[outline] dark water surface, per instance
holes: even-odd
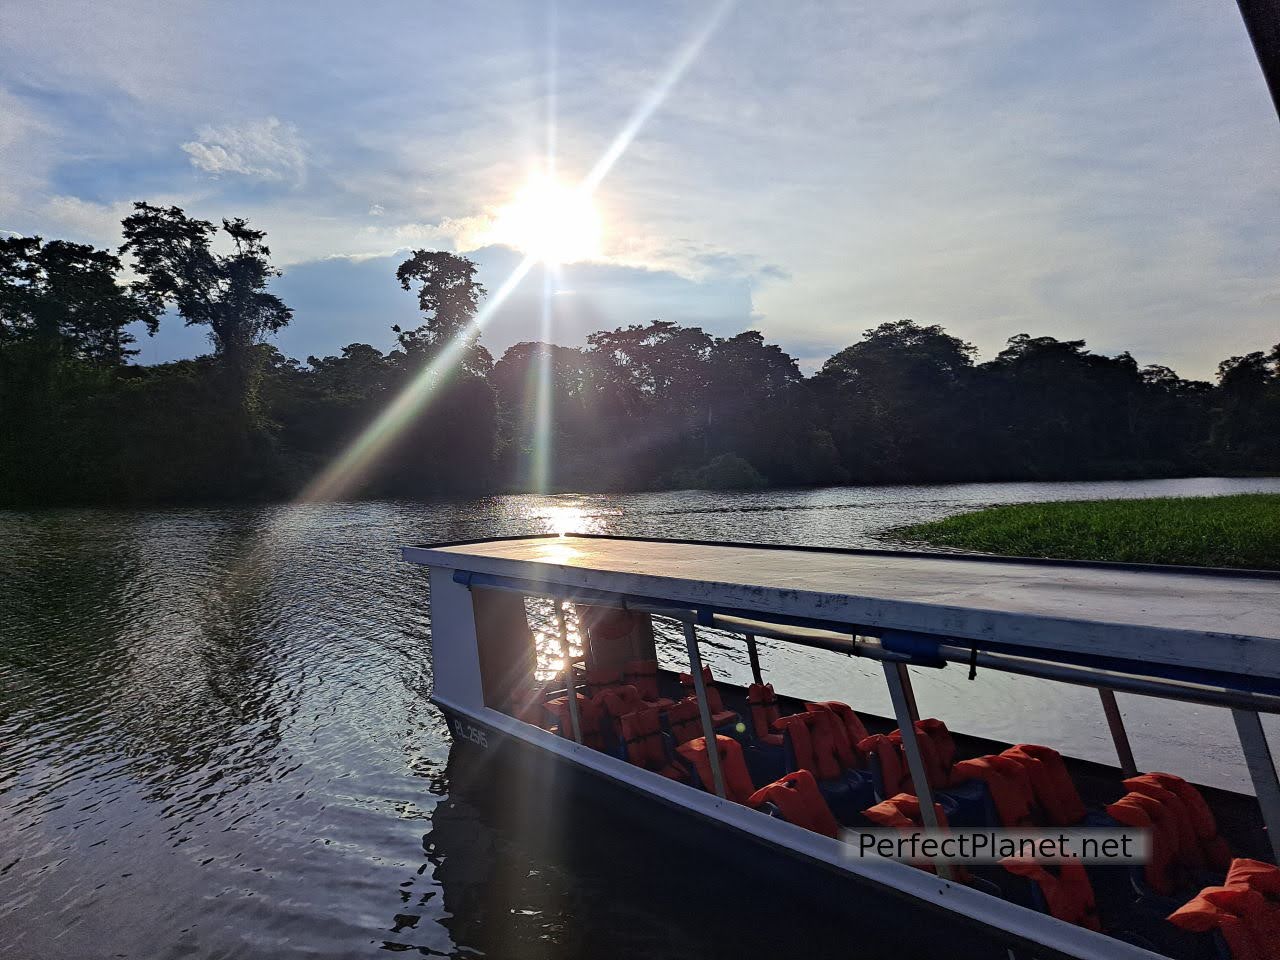
[[[463,785],[440,714],[428,703],[431,670],[425,572],[397,560],[400,543],[574,529],[663,536],[882,547],[879,530],[987,504],[1031,500],[1280,490],[1278,480],[1180,481],[833,489],[745,494],[679,493],[619,496],[518,496],[426,505],[394,502],[132,511],[0,512],[0,952],[3,958],[213,958],[429,956],[757,956],[778,951],[751,935],[760,896],[720,876],[715,911],[698,908],[716,869],[636,835],[613,836],[592,814],[513,820],[507,784]],[[916,679],[921,708],[968,732],[1042,741],[1106,761],[1110,756],[1100,711],[1086,693],[1013,677],[969,684],[958,669]],[[1178,722],[1142,698],[1121,697],[1140,762],[1229,787],[1246,782],[1226,711],[1181,706]],[[841,657],[796,659],[765,645],[765,669],[788,692],[835,695],[868,712],[890,712],[875,672]],[[740,649],[711,639],[706,656],[718,674],[741,679]],[[845,956],[891,956],[893,946],[864,939]],[[680,664],[679,647],[668,640],[663,657]]]

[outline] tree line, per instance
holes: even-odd
[[[398,334],[391,351],[353,342],[334,356],[288,359],[268,339],[295,317],[269,287],[277,272],[263,234],[240,219],[206,222],[175,208],[138,203],[122,223],[124,242],[116,253],[66,241],[17,236],[0,239],[0,504],[137,503],[293,497],[377,418],[409,383],[430,377],[430,400],[396,425],[394,439],[346,495],[421,497],[535,488],[588,490],[1129,477],[1280,472],[1280,346],[1223,360],[1215,383],[1183,379],[1167,367],[1089,352],[1084,341],[1016,335],[994,359],[979,363],[974,347],[939,327],[906,320],[875,326],[806,378],[793,358],[753,329],[727,338],[662,320],[592,333],[582,348],[522,341],[494,360],[471,326],[486,293],[469,258],[446,252],[416,250],[397,268],[396,281],[419,302],[423,322]],[[208,356],[148,366],[136,364],[133,329],[154,333],[162,321],[205,327],[212,347]]]

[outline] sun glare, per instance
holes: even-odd
[[[495,239],[545,263],[562,264],[600,257],[601,225],[600,218],[590,193],[586,190],[570,188],[551,177],[535,175],[517,194],[511,203],[499,210],[494,227]]]

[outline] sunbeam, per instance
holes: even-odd
[[[533,442],[530,469],[530,489],[538,494],[546,492],[549,484],[553,442],[552,425],[554,421],[552,407],[553,393],[552,318],[553,266],[544,263],[541,305],[541,337],[543,346],[530,370],[534,379],[532,395],[534,416]]]
[[[416,416],[430,400],[442,375],[454,365],[471,337],[483,327],[529,272],[538,259],[528,254],[477,313],[470,328],[455,338],[422,370],[341,455],[304,489],[300,498],[304,500],[333,500],[354,489],[404,426]]]
[[[539,260],[544,261],[544,271],[550,271],[548,251],[535,244],[532,250],[526,248],[523,260],[477,313],[471,325],[444,348],[375,419],[300,495],[303,500],[336,500],[354,490],[399,433],[429,403],[441,378],[457,361],[470,338],[477,335]],[[583,204],[588,204],[593,193],[692,64],[737,0],[721,0],[708,18],[677,53],[658,82],[644,98],[574,192]],[[540,388],[534,478],[546,483],[550,450],[550,384],[548,378]],[[549,39],[550,101],[548,107],[548,174],[554,174],[555,130],[555,42]],[[543,336],[550,341],[550,291],[544,282],[543,301]],[[548,34],[555,35],[554,8]],[[550,357],[543,361],[549,378]]]
[[[697,57],[735,4],[737,0],[721,0],[701,27],[677,54],[659,81],[642,101],[584,179],[579,189],[590,194],[602,182],[645,124],[660,107]]]

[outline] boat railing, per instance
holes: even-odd
[[[1130,660],[1120,661],[1118,670],[1072,661],[1066,654],[1043,647],[1016,651],[985,649],[983,642],[884,629],[873,631],[865,626],[770,616],[756,612],[726,610],[713,606],[677,604],[551,583],[456,571],[453,579],[472,588],[516,592],[528,597],[545,597],[554,600],[556,626],[562,658],[566,690],[576,691],[575,663],[570,656],[568,629],[561,602],[565,600],[661,617],[679,623],[684,634],[703,733],[708,746],[717,743],[703,674],[698,634],[700,625],[744,637],[754,681],[762,682],[756,637],[765,637],[797,645],[881,661],[909,770],[917,788],[926,827],[938,827],[915,725],[920,718],[908,667],[941,667],[953,663],[1033,677],[1097,689],[1121,769],[1127,777],[1138,772],[1114,692],[1230,708],[1269,838],[1280,837],[1280,783],[1259,713],[1280,713],[1280,696],[1242,687],[1160,674],[1171,672]],[[707,749],[716,796],[725,797],[724,775],[717,749]],[[567,697],[573,739],[583,743],[582,723],[576,696]]]

